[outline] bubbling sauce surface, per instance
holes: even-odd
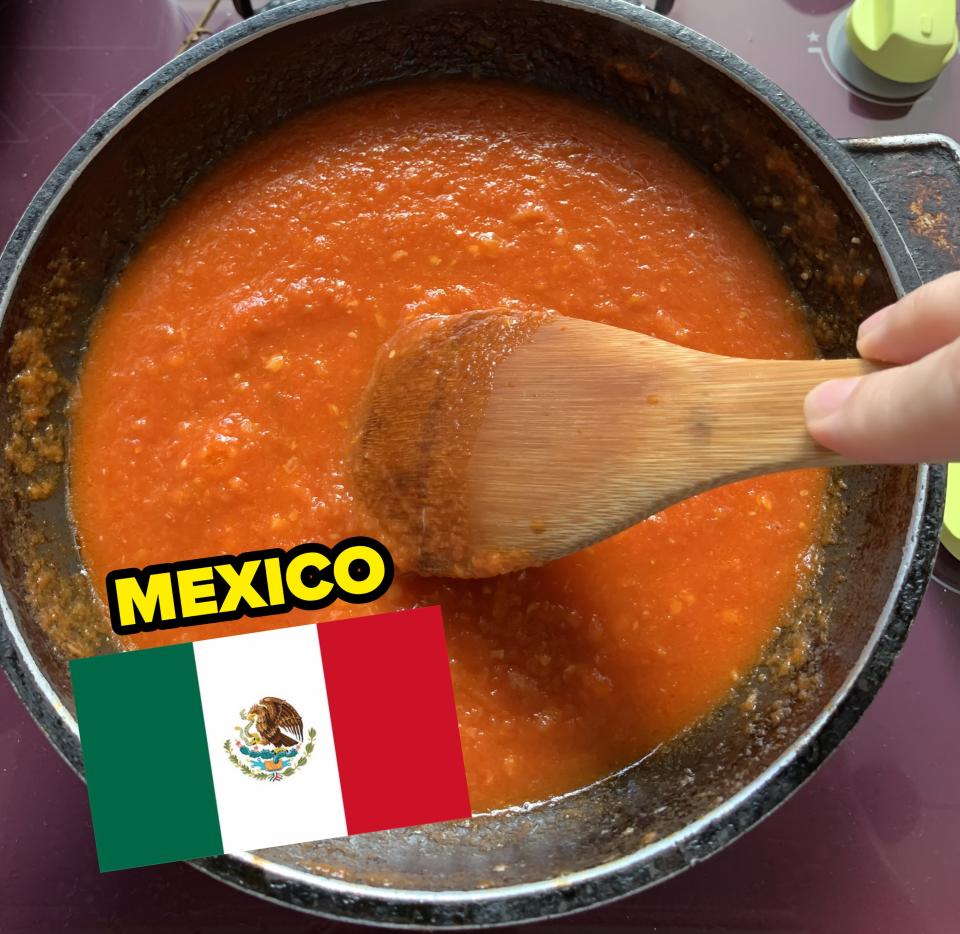
[[[358,507],[344,465],[358,404],[380,347],[412,317],[498,307],[548,310],[634,329],[698,349],[748,357],[810,357],[815,352],[798,303],[768,250],[733,203],[705,176],[657,139],[613,115],[550,92],[499,83],[450,80],[399,85],[352,96],[289,120],[203,176],[151,232],[110,293],[91,340],[73,407],[70,470],[72,506],[84,560],[98,588],[110,569],[378,533]],[[748,480],[686,501],[601,544],[544,567],[486,580],[456,581],[402,575],[376,605],[328,607],[325,619],[437,603],[443,607],[473,809],[537,800],[579,787],[633,761],[716,707],[754,664],[815,573],[815,546],[824,511],[825,477],[818,471]],[[286,616],[136,636],[138,646],[210,637],[306,620],[296,612]]]

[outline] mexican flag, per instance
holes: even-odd
[[[440,608],[430,608],[308,625],[73,661],[71,669],[100,869],[105,871],[471,817]]]

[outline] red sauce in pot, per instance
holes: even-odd
[[[395,86],[344,99],[285,123],[203,177],[152,231],[109,295],[87,353],[74,408],[70,462],[72,506],[85,561],[98,587],[109,569],[369,534],[378,530],[357,508],[343,465],[355,410],[380,345],[412,316],[515,305],[596,319],[707,351],[758,357],[810,357],[814,349],[798,303],[764,244],[727,196],[665,144],[615,116],[545,91],[491,82],[446,81]],[[376,605],[329,607],[327,618],[436,603],[443,606],[472,800],[477,809],[537,799],[576,788],[635,760],[712,709],[751,667],[813,575],[810,558],[823,512],[824,476],[808,471],[747,481],[687,501],[602,544],[539,569],[476,582],[401,577]],[[139,645],[199,638],[264,627],[264,619],[141,635]]]

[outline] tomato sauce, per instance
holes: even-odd
[[[357,506],[344,466],[357,406],[378,350],[402,323],[416,316],[512,305],[590,318],[708,351],[773,359],[814,355],[800,305],[768,250],[735,205],[705,176],[656,138],[613,115],[547,91],[498,83],[449,80],[392,86],[341,100],[288,121],[202,177],[151,232],[108,296],[86,355],[72,414],[71,503],[84,560],[98,588],[110,569],[315,541],[325,543],[378,530]],[[480,809],[535,800],[582,786],[642,756],[714,708],[752,667],[815,573],[815,546],[823,512],[825,479],[818,471],[756,479],[700,495],[596,546],[539,569],[474,582],[402,576],[375,605],[331,605],[327,618],[438,603],[443,607],[473,806]],[[140,646],[262,628],[264,619],[137,636]]]

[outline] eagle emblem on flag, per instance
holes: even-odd
[[[243,774],[260,781],[278,781],[290,777],[307,764],[313,751],[317,732],[311,727],[304,733],[303,720],[294,706],[284,699],[266,695],[256,703],[240,711],[240,722],[233,730],[241,735],[232,741],[226,740],[223,747],[229,759]]]

